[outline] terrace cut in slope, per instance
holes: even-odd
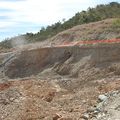
[[[12,78],[21,77],[26,77],[32,75],[36,75],[40,73],[45,73],[46,70],[49,70],[49,72],[53,72],[59,75],[63,76],[63,75],[71,77],[76,77],[81,78],[85,76],[89,78],[94,76],[95,77],[105,77],[106,75],[110,75],[114,74],[119,75],[120,63],[120,53],[119,55],[120,49],[120,45],[113,43],[115,44],[101,45],[73,46],[65,46],[53,47],[39,48],[23,51],[18,54],[15,55],[5,66],[5,73],[8,77]],[[117,68],[117,73],[116,71]]]

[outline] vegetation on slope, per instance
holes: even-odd
[[[116,18],[111,18],[113,19],[106,19],[101,21],[89,23],[88,24],[78,25],[62,32],[61,32],[53,37],[47,40],[50,42],[57,43],[55,44],[60,44],[64,42],[78,41],[85,40],[83,41],[88,40],[105,40],[109,39],[120,38],[120,19]]]
[[[76,15],[72,17],[72,18],[67,21],[64,21],[62,24],[60,21],[50,26],[47,26],[45,29],[43,26],[39,32],[35,34],[31,33],[27,33],[24,35],[19,36],[4,40],[4,41],[0,43],[0,47],[3,48],[11,48],[12,46],[11,41],[14,41],[21,37],[27,40],[27,43],[33,43],[31,42],[41,41],[45,40],[54,36],[60,32],[71,28],[77,25],[79,25],[87,23],[99,21],[109,18],[120,18],[120,3],[114,2],[112,2],[106,5],[97,5],[96,8],[88,8],[88,10],[86,11],[79,12],[75,14]],[[120,27],[120,21],[119,19],[113,23],[114,28],[119,27]],[[104,39],[103,37],[102,39]]]

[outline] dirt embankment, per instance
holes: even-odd
[[[25,51],[22,52],[17,55],[8,62],[5,67],[5,73],[8,77],[12,78],[21,77],[26,77],[32,75],[36,75],[39,73],[45,73],[44,70],[50,69],[49,73],[50,72],[53,71],[58,74],[61,75],[66,75],[72,77],[82,77],[82,75],[87,76],[92,76],[96,77],[100,76],[104,77],[109,73],[108,75],[110,75],[114,74],[119,75],[120,73],[119,69],[120,69],[119,65],[120,55],[119,53],[120,49],[120,45],[118,44],[112,44],[108,45],[104,45],[86,46],[79,47],[79,46],[58,47],[54,47],[42,48]],[[117,72],[116,70],[117,68]]]
[[[97,105],[97,100],[99,95],[107,93],[113,91],[120,90],[120,53],[119,55],[120,48],[120,44],[108,44],[108,45],[80,46],[54,47],[40,48],[22,51],[15,54],[12,58],[8,60],[4,67],[5,75],[14,80],[10,81],[0,84],[0,119],[3,120],[17,120],[15,119],[22,120],[39,120],[37,119],[46,120],[83,120],[82,115],[90,108]],[[89,118],[92,119],[93,116],[90,114]],[[17,78],[21,76],[23,78]]]

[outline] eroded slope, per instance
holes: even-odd
[[[109,45],[105,45],[85,46],[71,46],[51,47],[35,49],[23,51],[22,52],[18,54],[5,65],[5,73],[8,77],[12,78],[21,77],[26,77],[32,75],[36,75],[39,73],[43,73],[45,69],[46,71],[48,68],[50,73],[52,71],[60,75],[66,75],[70,77],[79,77],[84,76],[104,77],[109,74],[114,74],[119,75],[119,67],[120,55],[119,53],[120,49],[120,45],[118,44],[107,44]],[[117,73],[116,71],[117,68]]]

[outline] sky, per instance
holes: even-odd
[[[120,2],[120,0],[0,0],[0,41],[4,40],[6,38],[15,36],[26,33],[27,32],[31,32],[35,33],[39,31],[43,26],[45,27],[48,25],[54,24],[55,22],[62,21],[64,17],[67,20],[73,16],[76,15],[74,14],[83,10],[87,10],[89,6],[90,7],[94,7],[99,4],[106,4],[112,2]]]

